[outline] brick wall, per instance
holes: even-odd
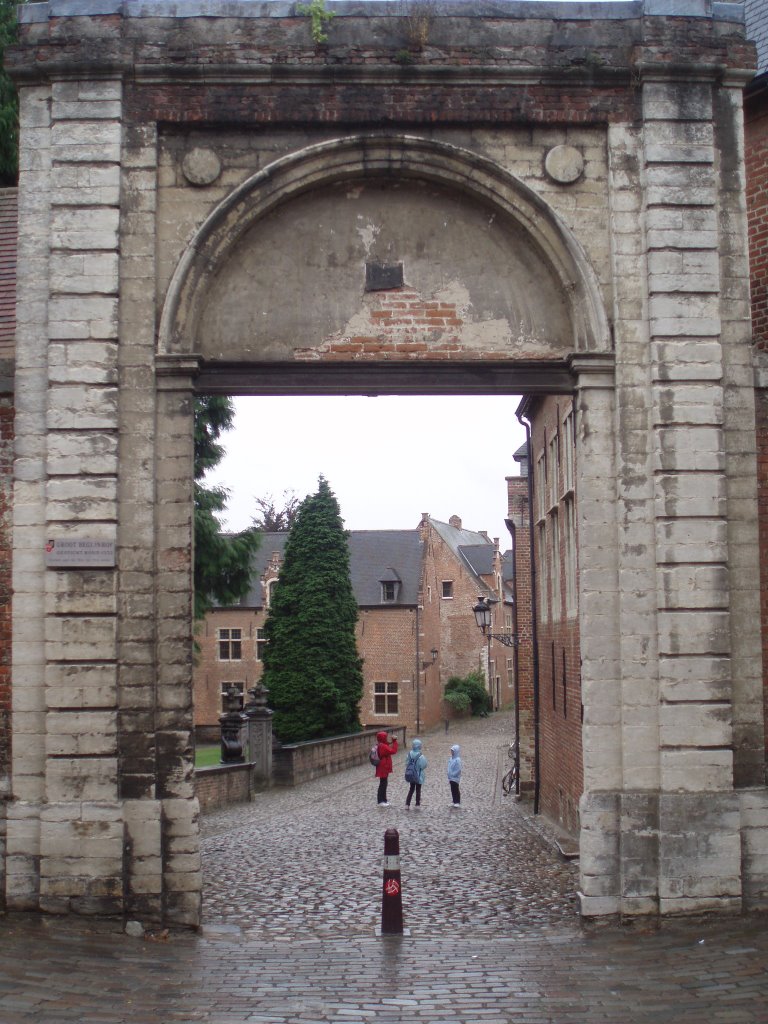
[[[199,800],[201,812],[205,812],[236,803],[244,803],[250,800],[252,792],[252,777],[253,765],[247,764],[214,766],[195,770],[195,794]]]
[[[762,91],[746,103],[745,151],[746,160],[753,342],[759,364],[768,362],[768,93]],[[760,578],[764,700],[766,731],[766,753],[768,757],[768,386],[768,379],[763,379],[763,387],[756,388],[756,411],[758,486],[758,510],[760,546]]]
[[[528,492],[528,476],[507,477],[508,503],[508,517],[515,525],[514,542],[516,615],[516,630],[519,640],[515,655],[517,661],[518,683],[518,725],[521,791],[527,792],[532,789],[534,777],[534,726],[532,601],[532,572],[529,525]]]
[[[360,708],[360,720],[363,726],[380,729],[390,729],[397,725],[407,723],[414,731],[416,722],[417,622],[418,617],[415,607],[402,608],[360,608],[356,632],[358,649],[364,660],[363,667],[365,689]],[[386,702],[388,706],[384,711],[376,711],[374,685],[384,684],[390,695]],[[423,710],[426,691],[419,683]]]
[[[262,672],[262,663],[256,658],[256,644],[257,628],[263,627],[265,612],[261,610],[233,608],[211,611],[203,622],[198,624],[196,636],[198,651],[194,671],[194,724],[198,740],[218,739],[218,718],[223,712],[221,693],[223,686],[228,683],[242,683],[244,694],[260,680]],[[219,660],[219,632],[220,628],[241,630],[240,660]]]
[[[751,290],[754,345],[762,352],[768,352],[768,98],[747,106],[746,141],[747,203],[748,207],[751,272]]]
[[[568,558],[566,521],[568,516],[565,504],[574,497],[566,482],[567,446],[573,451],[573,435],[569,433],[567,418],[572,412],[572,400],[564,396],[550,396],[536,403],[531,413],[532,433],[532,473],[534,481],[534,540],[537,571],[537,598],[539,693],[540,777],[540,810],[573,834],[579,827],[578,803],[583,789],[581,680],[579,631],[576,605],[567,599],[566,566]],[[546,463],[546,474],[542,469],[542,458]]]
[[[440,677],[442,689],[452,676],[463,677],[473,671],[484,671],[487,657],[487,644],[477,627],[472,610],[479,596],[477,579],[464,564],[457,559],[452,549],[433,528],[428,531],[427,552],[425,566],[424,593],[425,615],[432,615],[437,623]],[[491,658],[502,671],[505,664],[505,655],[496,653],[497,644],[493,646]],[[501,703],[507,703],[511,698],[507,684],[507,677],[505,671]],[[443,597],[443,583],[451,582],[451,597]]]

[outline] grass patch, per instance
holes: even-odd
[[[221,748],[219,743],[214,745],[200,745],[196,747],[195,754],[195,767],[198,768],[211,766],[220,764],[221,758]]]

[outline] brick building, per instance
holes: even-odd
[[[517,601],[524,661],[519,680],[520,697],[521,779],[533,789],[536,808],[575,836],[579,830],[579,802],[583,789],[581,662],[578,615],[578,540],[576,494],[576,446],[574,401],[571,396],[526,397],[518,408],[518,414],[530,424],[530,454],[523,448],[516,455],[522,469],[520,476],[508,478],[509,517],[516,524],[518,580]],[[533,559],[529,558],[532,538]],[[532,511],[532,531],[528,526]]]
[[[762,647],[765,714],[768,724],[768,7],[760,0],[746,0],[747,27],[749,36],[756,41],[758,52],[758,74],[745,91],[745,148],[751,279],[751,300],[753,343],[755,362],[755,385],[758,467],[758,511],[760,535]]]
[[[441,696],[447,679],[479,669],[485,674],[496,708],[512,700],[507,659],[496,650],[501,645],[482,639],[471,611],[480,593],[497,599],[505,622],[511,617],[511,600],[503,582],[504,560],[498,545],[484,534],[464,529],[457,516],[445,524],[424,514],[417,530],[350,531],[350,576],[358,605],[357,644],[363,661],[364,689],[359,718],[364,726],[405,725],[411,734],[433,727],[448,715]],[[262,678],[261,645],[271,586],[278,577],[287,533],[267,533],[255,557],[252,587],[237,607],[212,609],[196,635],[200,652],[194,672],[195,728],[198,740],[217,740],[223,689],[230,684],[245,693]]]

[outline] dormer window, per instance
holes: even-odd
[[[393,603],[398,601],[400,596],[401,581],[396,571],[389,566],[382,575],[379,581],[381,589],[381,603]]]

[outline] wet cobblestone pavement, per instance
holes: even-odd
[[[404,756],[398,755],[389,785],[390,808],[376,807],[374,771],[368,764],[291,790],[281,789],[264,793],[246,808],[229,809],[206,816],[203,822],[204,922],[235,925],[251,938],[323,937],[339,933],[369,935],[380,920],[384,831],[391,827],[399,831],[405,924],[414,934],[449,935],[459,931],[486,936],[502,936],[576,920],[577,865],[563,859],[531,824],[513,797],[503,797],[500,781],[513,728],[512,716],[504,713],[454,726],[447,737],[442,731],[424,737],[424,751],[429,761],[420,810],[405,808]],[[445,770],[451,743],[460,742],[464,764],[461,812],[452,809]]]
[[[377,809],[372,771],[367,765],[295,790],[266,793],[250,806],[211,814],[204,819],[205,925],[199,934],[177,932],[131,939],[111,923],[0,914],[0,1024],[370,1024],[764,1024],[768,1024],[768,916],[667,922],[660,930],[618,927],[582,928],[575,911],[576,868],[556,854],[547,824],[526,816],[512,800],[502,798],[497,781],[509,734],[509,718],[496,716],[463,729],[424,738],[430,766],[421,812],[403,810],[402,762],[390,785],[391,808]],[[375,937],[380,912],[383,832],[392,825],[400,831],[407,936]],[[465,810],[450,810],[444,768],[449,743],[461,741],[467,765],[462,787]]]

